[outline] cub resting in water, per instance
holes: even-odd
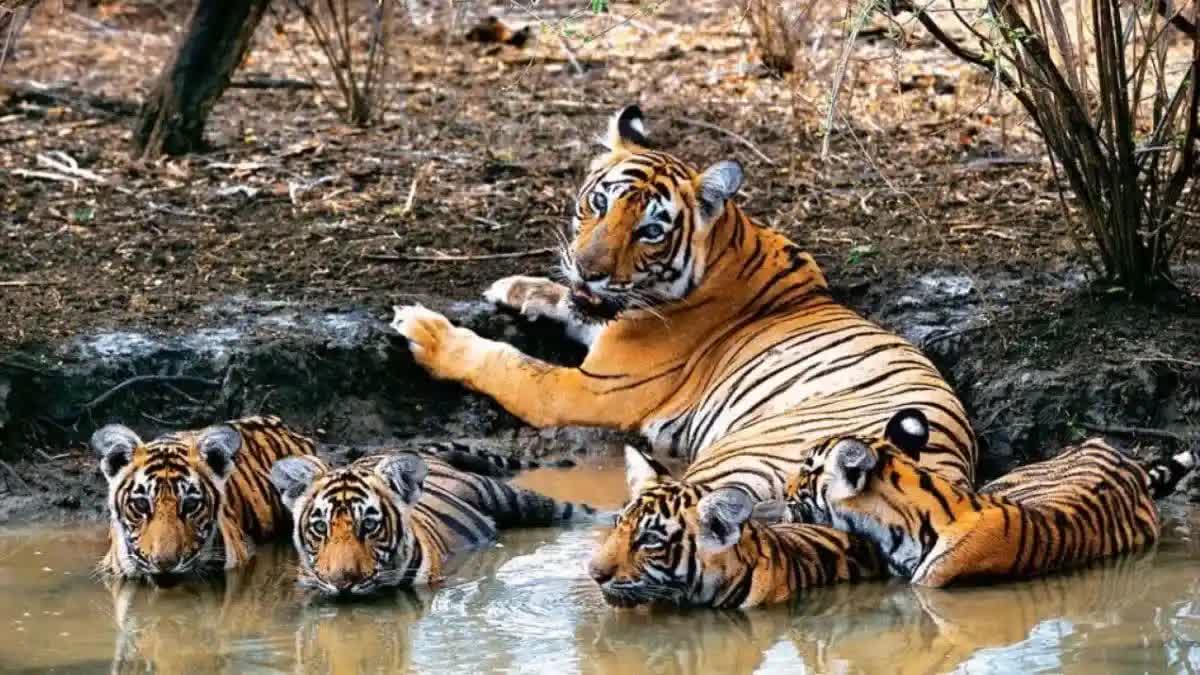
[[[293,540],[300,559],[299,583],[324,595],[363,596],[391,587],[408,587],[440,582],[447,559],[456,554],[494,542],[499,528],[544,526],[577,520],[594,520],[596,511],[584,505],[558,501],[486,476],[463,472],[448,463],[427,454],[402,453],[364,457],[342,468],[332,468],[315,456],[285,458],[274,465],[269,476],[294,518]]]
[[[268,541],[287,529],[289,517],[268,477],[272,464],[283,457],[309,455],[314,452],[314,441],[289,429],[278,417],[260,416],[237,419],[200,430],[172,432],[145,443],[133,430],[118,424],[107,425],[94,433],[91,443],[107,481],[110,521],[109,550],[98,566],[102,576],[129,579],[150,579],[160,585],[172,585],[184,577],[215,567],[235,568],[251,560],[256,544]]]
[[[619,514],[614,528],[594,555],[588,569],[608,603],[620,607],[653,604],[723,608],[742,608],[787,601],[806,588],[834,583],[879,577],[883,568],[876,548],[871,543],[827,526],[787,523],[767,525],[753,520],[754,502],[749,493],[737,487],[712,487],[673,479],[665,467],[633,448],[626,447],[627,479],[633,499]]]
[[[973,492],[959,486],[916,463],[930,433],[922,412],[906,408],[890,420],[883,437],[836,436],[819,445],[785,489],[790,519],[831,525],[879,545],[892,573],[924,586],[941,587],[956,581],[982,577],[1005,578],[1029,577],[1146,547],[1157,540],[1160,526],[1154,499],[1169,495],[1196,463],[1195,453],[1187,452],[1141,465],[1097,438],[1065,450],[1056,458],[1019,468]]]

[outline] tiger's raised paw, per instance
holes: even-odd
[[[437,378],[461,380],[469,370],[472,359],[472,342],[480,338],[467,329],[456,327],[444,316],[421,305],[393,306],[394,314],[391,327],[408,340],[410,349],[415,361]]]
[[[544,317],[563,322],[568,315],[567,302],[569,293],[566,287],[546,278],[516,275],[503,278],[493,282],[483,295],[485,299],[498,306],[514,310],[531,320]]]

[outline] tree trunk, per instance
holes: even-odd
[[[17,37],[40,0],[17,0],[8,2],[0,2],[0,70],[1,72],[9,54],[13,50]]]
[[[245,55],[255,30],[270,0],[198,0],[174,55],[167,63],[142,107],[133,136],[135,158],[150,158],[162,154],[181,155],[204,148],[203,133],[208,114],[228,83],[233,72]]]

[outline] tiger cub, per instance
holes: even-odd
[[[170,585],[185,575],[213,566],[238,567],[253,557],[254,545],[284,532],[290,518],[269,478],[272,465],[281,458],[313,455],[314,441],[287,428],[278,417],[247,417],[200,430],[166,434],[147,443],[129,428],[113,423],[94,432],[90,444],[100,458],[100,468],[108,483],[108,505],[110,513],[110,548],[99,564],[100,573],[109,577],[148,578],[161,585]]]
[[[620,607],[654,604],[724,608],[744,608],[789,600],[805,588],[881,576],[882,565],[875,547],[866,541],[829,527],[786,523],[765,526],[749,492],[735,487],[712,487],[673,479],[664,466],[631,447],[626,447],[627,480],[633,499],[619,514],[613,532],[607,536],[589,564],[589,572],[609,604]]]
[[[498,528],[533,527],[595,518],[595,510],[585,505],[561,502],[484,475],[463,472],[429,452],[366,456],[342,468],[332,468],[315,456],[282,459],[273,466],[270,477],[294,517],[293,541],[300,558],[299,584],[327,596],[352,597],[368,595],[390,587],[409,587],[440,582],[448,557],[495,541]]]
[[[1018,469],[973,493],[916,464],[929,436],[929,425],[920,410],[903,409],[890,420],[883,438],[840,436],[822,442],[785,489],[793,520],[827,524],[870,539],[880,547],[892,573],[935,588],[966,579],[1031,577],[1145,547],[1158,539],[1160,525],[1154,499],[1169,495],[1197,461],[1190,452],[1140,465],[1097,438],[1069,448],[1055,458]]]

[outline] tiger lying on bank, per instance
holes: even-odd
[[[819,445],[787,487],[787,502],[792,520],[833,526],[878,545],[892,573],[922,585],[936,587],[974,578],[1027,578],[1142,548],[1156,541],[1160,531],[1155,499],[1169,495],[1196,463],[1195,453],[1187,452],[1141,465],[1099,439],[1090,439],[1052,459],[1019,468],[973,492],[954,483],[918,464],[929,435],[928,421],[918,409],[901,410],[889,424],[883,437],[836,435]]]
[[[581,367],[561,367],[531,358],[507,344],[485,339],[421,306],[396,307],[393,327],[408,340],[414,359],[437,378],[453,380],[491,397],[533,426],[588,425],[640,431],[655,448],[683,456],[690,464],[679,483],[699,489],[738,487],[755,500],[781,498],[786,481],[819,440],[838,434],[878,434],[898,408],[918,407],[928,416],[932,436],[920,463],[955,484],[972,485],[977,442],[954,391],[916,347],[832,300],[825,278],[812,257],[782,235],[755,224],[733,201],[744,176],[739,163],[723,160],[700,172],[669,154],[651,149],[640,110],[631,105],[613,117],[601,153],[577,195],[571,244],[564,246],[562,266],[569,287],[536,277],[509,277],[493,283],[484,296],[501,305],[565,323],[567,332],[589,346]]]
[[[400,453],[364,457],[342,468],[332,468],[314,456],[285,458],[274,465],[269,476],[294,517],[293,540],[300,559],[299,583],[324,595],[344,597],[365,596],[390,587],[409,587],[440,582],[448,557],[495,541],[499,528],[543,526],[596,518],[594,509],[585,505],[561,502],[487,476],[463,472],[446,462],[426,454]]]
[[[171,585],[182,576],[214,567],[234,568],[253,557],[255,544],[275,537],[284,530],[290,519],[269,479],[271,465],[280,458],[313,455],[314,441],[289,429],[276,417],[247,417],[200,430],[166,434],[146,444],[134,431],[116,423],[103,427],[92,435],[91,445],[100,458],[100,468],[108,482],[108,503],[110,515],[110,548],[98,566],[101,574],[112,577],[151,579],[161,585]]]

